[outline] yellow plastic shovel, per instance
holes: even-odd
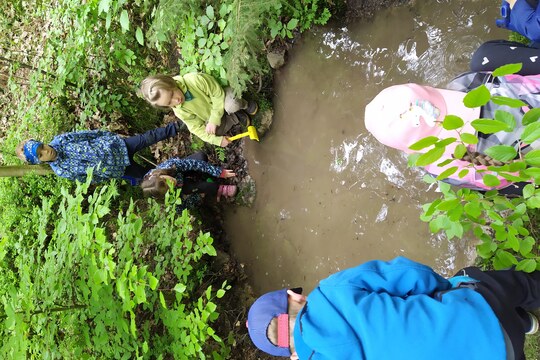
[[[259,138],[255,127],[251,125],[247,127],[247,132],[242,133],[228,138],[229,141],[233,141],[244,137],[249,136],[250,139],[253,140],[259,141]]]

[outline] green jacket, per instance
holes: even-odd
[[[173,77],[184,94],[189,90],[193,98],[173,108],[174,114],[185,123],[191,133],[196,135],[204,141],[218,146],[222,143],[223,136],[219,136],[208,134],[205,130],[207,123],[211,123],[217,126],[221,125],[221,119],[224,113],[224,107],[225,93],[222,87],[212,76],[202,73],[189,73],[185,75]]]

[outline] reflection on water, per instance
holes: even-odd
[[[404,6],[383,11],[370,21],[347,27],[329,26],[312,30],[293,50],[288,65],[276,74],[275,89],[275,117],[273,127],[260,143],[248,142],[246,147],[251,173],[257,184],[257,199],[253,208],[235,207],[226,213],[227,232],[237,257],[242,261],[256,291],[265,291],[286,286],[304,286],[307,292],[321,279],[332,273],[374,258],[387,259],[401,255],[426,263],[444,274],[450,275],[461,267],[471,263],[474,253],[465,240],[448,241],[444,236],[430,234],[427,225],[419,220],[421,205],[438,197],[437,193],[422,182],[423,172],[419,169],[408,169],[405,155],[379,144],[365,129],[363,123],[364,106],[383,88],[397,83],[414,82],[443,87],[451,78],[468,69],[468,57],[481,42],[491,39],[507,37],[506,33],[492,26],[497,15],[496,4],[488,0],[466,1],[439,1],[435,2],[418,2],[413,6]]]

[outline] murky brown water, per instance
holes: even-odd
[[[275,117],[273,127],[260,143],[247,143],[250,171],[257,184],[257,200],[252,208],[237,207],[227,210],[226,229],[236,255],[244,265],[255,289],[260,292],[287,286],[303,286],[308,292],[321,279],[337,271],[371,259],[389,259],[399,254],[427,264],[444,274],[449,274],[473,261],[474,253],[466,241],[449,241],[442,236],[431,235],[426,224],[419,220],[420,206],[439,196],[422,181],[423,171],[407,168],[406,158],[397,151],[380,145],[364,128],[363,115],[365,105],[383,88],[397,83],[414,82],[443,87],[451,78],[468,69],[469,55],[485,40],[507,37],[507,32],[494,28],[494,19],[497,15],[497,4],[491,0],[441,1],[418,1],[416,5],[389,9],[380,13],[371,21],[347,27],[329,26],[311,31],[291,52],[287,66],[275,75]]]

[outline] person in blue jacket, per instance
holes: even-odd
[[[376,260],[337,273],[320,282],[307,298],[301,294],[301,289],[285,289],[267,293],[256,300],[249,310],[247,324],[249,335],[256,346],[268,354],[304,360],[340,359],[369,360],[404,359],[419,360],[448,359],[525,360],[523,349],[525,334],[538,331],[538,317],[527,311],[540,307],[540,272],[525,273],[512,270],[498,271],[482,271],[475,267],[464,268],[452,278],[445,279],[426,266],[402,257],[387,262]]]
[[[101,183],[114,178],[124,178],[133,184],[139,181],[149,171],[151,167],[141,165],[134,161],[135,153],[160,141],[176,136],[185,126],[179,122],[172,122],[163,127],[153,129],[141,134],[124,138],[113,132],[98,130],[71,132],[58,135],[48,144],[32,139],[21,142],[16,149],[16,154],[21,160],[33,165],[47,162],[56,175],[70,180],[82,182],[86,181],[88,167],[94,169],[91,183]]]
[[[471,71],[477,72],[482,71],[493,71],[503,65],[514,63],[522,63],[523,67],[518,74],[523,75],[533,75],[540,74],[540,11],[539,0],[503,0],[501,8],[501,14],[503,18],[497,20],[497,25],[504,28],[514,31],[524,36],[530,40],[530,44],[524,44],[519,42],[506,40],[493,40],[483,43],[475,52],[472,56],[470,66]]]

